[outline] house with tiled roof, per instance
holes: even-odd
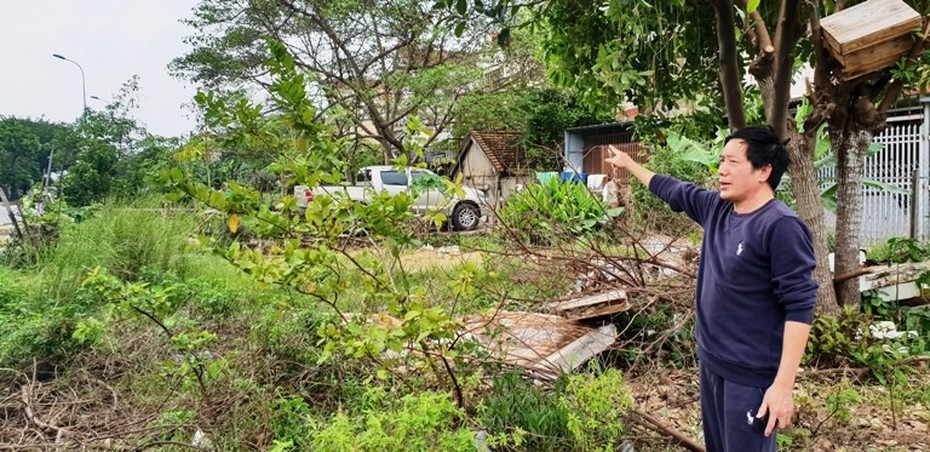
[[[529,171],[525,148],[521,142],[521,133],[509,131],[472,131],[465,138],[456,157],[456,162],[450,174],[455,179],[460,173],[463,177],[463,183],[484,192],[492,208],[496,208],[505,200],[532,177],[531,171]]]

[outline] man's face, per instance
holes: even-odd
[[[759,191],[768,187],[767,179],[771,171],[771,165],[755,170],[747,157],[747,145],[745,141],[740,139],[732,139],[726,145],[720,158],[720,163],[718,172],[720,184],[720,198],[737,204],[752,197]]]

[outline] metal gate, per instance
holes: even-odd
[[[930,98],[923,98],[919,107],[894,111],[888,118],[888,127],[873,140],[883,145],[882,149],[864,161],[864,179],[878,182],[905,190],[907,194],[893,192],[864,184],[861,229],[861,242],[865,245],[883,241],[891,237],[912,237],[926,241],[930,223],[927,217],[930,212],[930,192],[927,187],[930,176],[930,151],[927,144],[930,127]],[[821,168],[819,175],[821,180],[835,180],[836,168]],[[828,227],[835,228],[835,215],[827,211],[826,216]]]

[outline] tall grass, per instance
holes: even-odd
[[[101,206],[94,216],[84,222],[64,226],[57,246],[47,252],[38,265],[38,273],[43,282],[45,295],[53,300],[67,300],[74,294],[87,272],[98,266],[106,269],[115,276],[128,281],[136,280],[141,270],[146,267],[153,270],[183,273],[185,266],[184,244],[194,232],[200,220],[190,212],[174,210],[160,209],[153,200],[140,200],[127,205],[113,202]]]
[[[64,225],[56,246],[44,251],[34,268],[22,271],[0,268],[0,365],[11,365],[30,357],[42,359],[53,356],[66,356],[79,346],[71,337],[73,329],[81,319],[96,315],[100,308],[93,298],[81,296],[80,284],[90,270],[98,266],[107,269],[109,273],[128,281],[137,280],[144,272],[184,274],[189,255],[184,252],[185,242],[195,231],[200,220],[191,213],[158,209],[155,200],[142,200],[127,204],[112,202],[102,205],[91,218],[79,223]]]

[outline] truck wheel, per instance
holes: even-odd
[[[454,229],[459,230],[469,230],[477,228],[480,221],[480,211],[478,207],[472,204],[463,202],[456,205],[453,211],[452,222]]]

